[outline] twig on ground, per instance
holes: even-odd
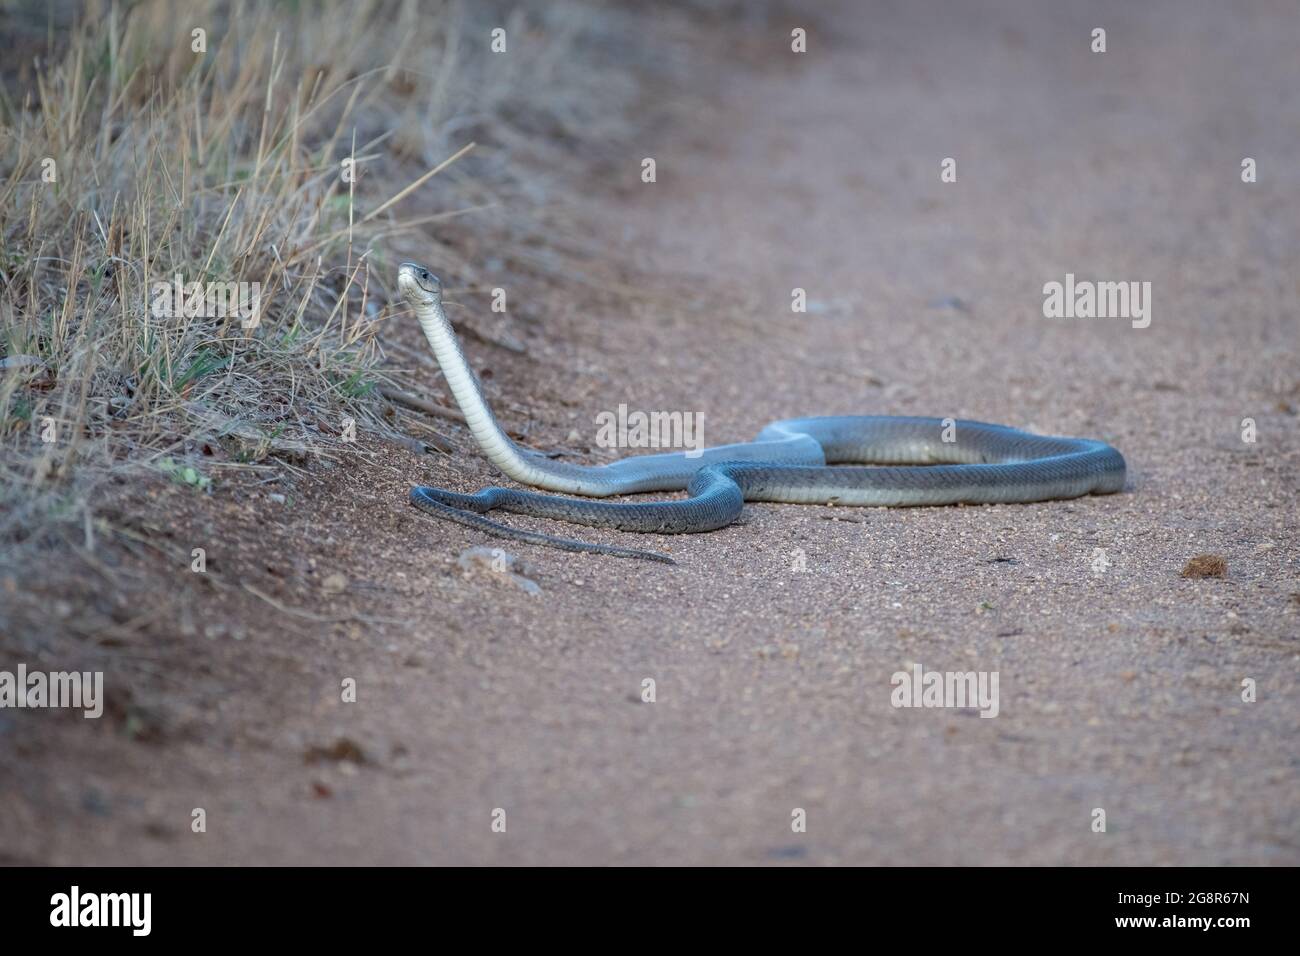
[[[461,423],[466,421],[464,414],[459,410],[440,405],[394,388],[385,387],[381,386],[378,390],[381,395],[391,401],[435,416],[444,418]]]

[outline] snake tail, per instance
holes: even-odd
[[[475,495],[466,495],[428,486],[416,486],[410,490],[409,500],[414,507],[432,516],[457,523],[497,537],[580,553],[590,553],[652,561],[672,565],[678,564],[671,557],[657,552],[592,543],[514,528],[484,517],[482,513],[498,507],[493,492],[521,493],[499,488],[489,488]]]

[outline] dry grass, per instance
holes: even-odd
[[[415,254],[465,278],[476,271],[444,236],[447,223],[470,210],[505,209],[538,185],[518,159],[525,144],[553,156],[578,132],[612,135],[635,91],[591,70],[591,25],[583,11],[561,4],[525,15],[499,4],[437,5],[371,0],[348,4],[90,3],[66,30],[45,22],[46,13],[10,14],[0,27],[31,54],[9,70],[0,98],[0,360],[0,543],[11,552],[58,523],[91,527],[96,489],[108,475],[162,471],[202,489],[218,484],[225,469],[272,468],[303,454],[346,454],[343,420],[384,433],[378,389],[387,383],[381,332],[401,306],[388,298],[397,260]],[[260,323],[246,329],[236,316],[164,316],[154,309],[155,284],[180,274],[185,283],[260,283]],[[511,51],[493,56],[487,44],[492,26],[505,26]],[[207,53],[192,50],[192,29],[206,28]],[[344,159],[354,159],[359,175],[349,183],[342,174]]]

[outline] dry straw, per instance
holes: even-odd
[[[530,24],[503,6],[372,2],[346,4],[90,3],[73,25],[11,20],[18,52],[0,90],[0,412],[0,541],[10,546],[28,539],[51,518],[90,530],[96,490],[106,476],[194,470],[206,489],[228,469],[275,468],[306,454],[346,455],[339,423],[350,417],[367,434],[385,434],[382,393],[403,384],[385,369],[381,332],[402,306],[389,298],[396,261],[412,253],[472,282],[475,268],[444,241],[441,224],[459,215],[496,206],[530,188],[515,156],[527,141],[551,150],[612,100],[631,96],[607,76],[592,76],[572,53],[582,18],[558,6]],[[258,284],[261,321],[248,329],[237,318],[157,315],[154,284],[180,276],[184,282]],[[517,42],[508,56],[491,59],[486,50],[490,28],[503,22]],[[360,172],[350,180],[342,174],[346,159]],[[203,459],[203,447],[226,453]]]

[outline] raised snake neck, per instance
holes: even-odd
[[[1102,441],[1041,436],[998,425],[951,419],[881,416],[837,416],[779,421],[765,427],[753,442],[714,447],[689,457],[683,452],[635,456],[597,467],[558,462],[514,444],[495,419],[441,306],[440,293],[413,288],[413,269],[428,277],[428,272],[408,262],[398,277],[471,431],[490,462],[515,481],[548,490],[597,498],[639,492],[688,490],[686,500],[629,503],[597,502],[495,487],[470,495],[422,485],[411,489],[410,503],[427,512],[502,537],[570,550],[675,562],[656,552],[589,543],[511,528],[483,516],[493,509],[627,531],[682,533],[716,530],[736,520],[745,501],[890,506],[1035,502],[1117,492],[1124,486],[1126,467],[1122,454]]]

